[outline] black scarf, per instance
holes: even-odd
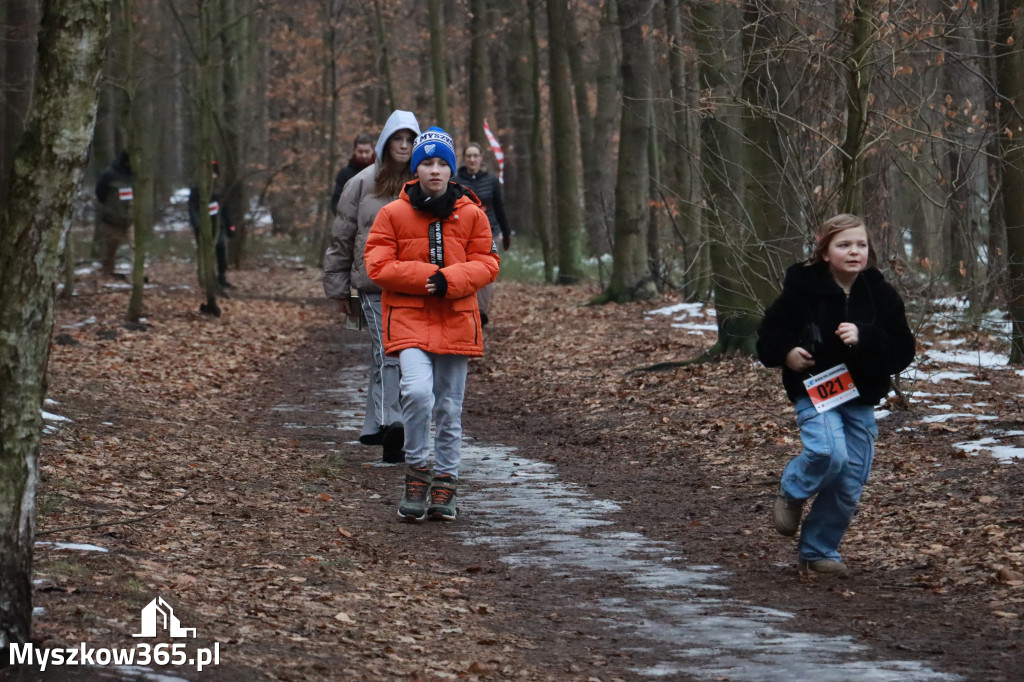
[[[426,195],[419,183],[406,185],[406,191],[414,209],[426,212],[443,220],[448,218],[454,211],[457,200],[463,196],[464,192],[461,186],[453,182],[449,182],[446,192],[439,197],[435,198]]]

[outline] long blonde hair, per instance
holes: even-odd
[[[862,226],[868,236],[868,265],[875,266],[877,260],[869,230],[864,219],[852,214],[838,214],[821,224],[815,231],[815,244],[810,261],[812,264],[824,262],[824,258],[827,253],[829,246],[835,235],[845,230]]]

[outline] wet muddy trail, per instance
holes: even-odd
[[[473,395],[483,387],[470,376],[466,411],[461,516],[455,523],[404,524],[395,516],[402,468],[378,463],[379,448],[361,446],[355,441],[361,421],[365,373],[363,339],[348,332],[334,351],[322,349],[317,372],[302,374],[306,385],[296,393],[284,383],[263,427],[288,429],[303,446],[320,447],[338,468],[338,475],[357,481],[360,514],[342,522],[369,538],[384,556],[389,546],[412,558],[410,572],[425,566],[422,576],[474,576],[459,586],[460,598],[485,605],[489,627],[521,637],[529,660],[556,679],[891,680],[999,679],[999,672],[962,675],[973,664],[965,660],[957,672],[934,659],[930,636],[889,641],[859,637],[857,625],[866,618],[851,612],[850,597],[868,601],[880,595],[856,595],[864,586],[855,580],[828,584],[797,580],[791,566],[780,563],[750,576],[720,563],[719,551],[696,533],[669,540],[659,523],[690,513],[683,506],[671,507],[676,488],[635,490],[621,500],[603,496],[578,460],[597,454],[574,448],[575,466],[553,464],[529,456],[550,446],[526,429],[501,430]],[[661,496],[667,518],[650,517],[651,508],[635,505],[638,492]],[[788,609],[778,601],[794,590],[801,593]],[[320,341],[333,345],[332,330],[316,334]],[[766,578],[783,581],[782,586],[763,583]],[[882,614],[890,607],[879,603],[875,610]]]

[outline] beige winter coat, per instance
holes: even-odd
[[[380,164],[375,163],[361,171],[346,183],[337,207],[337,214],[332,224],[332,242],[324,256],[324,290],[327,297],[335,299],[348,298],[351,287],[371,293],[379,293],[381,289],[367,277],[364,261],[364,249],[369,231],[379,210],[397,197],[374,197],[375,174]]]

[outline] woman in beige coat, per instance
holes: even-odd
[[[337,206],[337,216],[332,225],[332,242],[324,257],[324,289],[327,296],[337,300],[342,315],[358,314],[350,304],[351,289],[358,291],[359,303],[370,333],[372,364],[367,391],[366,412],[359,441],[368,445],[384,445],[383,461],[387,463],[404,462],[404,432],[399,401],[400,370],[397,358],[385,356],[382,336],[381,289],[367,277],[363,256],[367,236],[378,212],[382,207],[397,198],[403,186],[411,177],[409,166],[415,137],[420,133],[416,117],[412,112],[395,110],[388,119],[376,143],[376,162],[353,177],[346,185]]]

